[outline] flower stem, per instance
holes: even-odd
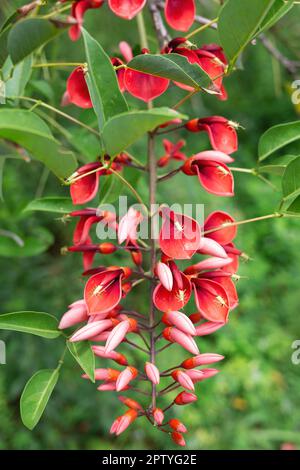
[[[195,35],[203,31],[212,25],[216,23],[217,23],[218,19],[218,17],[217,17],[205,24],[196,29],[184,37],[188,40]]]
[[[213,232],[218,231],[225,228],[233,226],[237,226],[250,223],[274,218],[278,218],[285,217],[286,215],[282,213],[278,212],[275,213],[266,215],[240,221],[227,223],[223,224],[222,225],[211,229],[204,232],[203,235],[206,235]]]
[[[141,47],[147,49],[149,49],[149,45],[148,42],[146,29],[144,19],[143,14],[141,11],[137,16],[137,22],[139,35],[140,39]]]

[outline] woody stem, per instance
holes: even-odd
[[[155,210],[157,181],[157,170],[155,154],[155,141],[154,134],[149,133],[148,142],[148,159],[149,181],[149,206],[150,216],[149,220],[150,224],[150,271],[152,274],[150,293],[149,326],[151,328],[150,337],[150,360],[152,364],[155,364],[155,358],[156,354],[155,345],[155,332],[153,328],[155,324],[155,308],[153,302],[153,295],[155,284],[154,272],[156,261],[156,250],[155,241],[154,224],[152,215],[152,211]],[[152,384],[152,409],[156,408],[156,399],[157,393],[155,384]]]

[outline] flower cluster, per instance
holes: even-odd
[[[188,31],[193,24],[196,12],[195,0],[166,0],[165,5],[165,18],[170,27],[179,31]],[[105,0],[75,0],[72,5],[72,10],[71,15],[76,24],[72,25],[69,31],[69,35],[71,40],[75,41],[79,39],[81,34],[80,29],[83,24],[85,14],[88,9],[99,8],[105,3]],[[133,19],[144,7],[146,4],[146,0],[108,0],[107,2],[110,9],[114,14],[124,19],[129,20]],[[65,3],[66,0],[60,0],[60,3]]]
[[[237,273],[240,257],[244,255],[234,244],[237,228],[234,218],[224,211],[216,211],[207,216],[202,224],[193,218],[161,205],[158,211],[161,221],[158,239],[150,238],[150,246],[139,238],[139,228],[146,217],[152,222],[153,215],[151,206],[147,215],[132,207],[121,217],[112,212],[89,207],[73,211],[69,216],[78,220],[74,231],[73,245],[68,248],[69,252],[78,252],[83,254],[83,275],[88,277],[82,298],[71,304],[59,323],[61,329],[77,327],[68,340],[72,342],[91,341],[94,354],[98,358],[115,362],[119,368],[103,367],[95,368],[95,380],[101,382],[97,389],[103,391],[140,393],[149,399],[138,402],[130,396],[118,395],[119,400],[129,409],[114,420],[110,432],[119,436],[138,418],[144,417],[159,430],[170,434],[176,444],[185,445],[184,434],[187,430],[184,424],[176,418],[168,416],[171,407],[187,405],[197,400],[195,385],[215,375],[220,371],[210,366],[222,360],[223,356],[213,353],[200,353],[197,338],[213,333],[226,325],[230,312],[238,306],[238,297],[235,282],[239,277]],[[181,163],[174,173],[181,172],[188,176],[197,176],[202,187],[208,192],[218,196],[234,196],[234,179],[228,165],[234,161],[232,154],[238,150],[237,124],[221,116],[207,116],[193,119],[184,123],[178,120],[164,124],[159,128],[168,127],[171,133],[177,124],[187,132],[197,133],[206,132],[212,148],[187,157],[183,150],[186,144],[184,139],[174,143],[167,139],[163,139],[164,155],[156,159],[156,168],[166,167],[173,160]],[[86,205],[96,197],[102,179],[113,173],[120,175],[124,168],[136,166],[130,155],[125,152],[113,158],[108,155],[103,159],[80,167],[68,180],[72,200],[75,205]],[[227,99],[227,94],[223,84],[223,78],[228,63],[221,47],[215,44],[203,45],[200,49],[185,38],[175,38],[161,50],[161,54],[180,54],[192,64],[197,64],[211,78],[211,88],[219,99]],[[121,57],[111,57],[121,91],[148,102],[164,94],[171,80],[133,70],[128,65],[133,57],[131,46],[124,41],[119,44]],[[85,67],[77,67],[68,78],[63,104],[72,103],[82,108],[91,108],[93,105],[85,79]],[[166,19],[171,26],[185,32],[194,21],[195,5],[193,0],[167,0],[165,6]],[[146,2],[142,0],[108,0],[108,6],[116,14],[129,20],[142,9]],[[191,355],[180,363],[162,371],[159,365],[159,354],[176,343]],[[73,40],[78,38],[86,9],[101,7],[104,1],[80,0],[73,4],[73,15],[77,22],[69,31]],[[151,284],[151,303],[149,316],[132,307],[135,288],[144,281]],[[96,242],[91,229],[97,224],[107,226],[115,236],[113,241]],[[125,265],[105,265],[102,257],[117,252],[131,256]],[[141,365],[137,362],[133,364],[126,355],[126,348],[133,348],[147,355],[147,360]],[[183,310],[193,298],[196,312],[188,316]],[[168,393],[176,392],[172,400],[166,403]],[[175,82],[176,86],[190,90],[185,84]],[[172,381],[162,388],[161,381]],[[143,386],[150,382],[151,392]],[[99,254],[101,262],[94,262]],[[145,171],[151,172],[151,168],[143,167]]]

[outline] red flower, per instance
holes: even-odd
[[[166,0],[165,7],[165,16],[168,24],[174,29],[181,31],[188,31],[193,24],[195,17],[196,12],[195,1],[193,0]]]
[[[72,13],[73,18],[77,21],[77,24],[71,26],[69,30],[69,36],[72,41],[76,41],[80,38],[81,34],[81,28],[83,24],[84,16],[85,12],[89,9],[94,8],[98,8],[102,6],[105,0],[81,0],[76,2],[72,6]]]
[[[84,292],[84,298],[88,308],[89,315],[94,315],[107,312],[117,306],[121,300],[122,296],[122,287],[121,283],[124,276],[124,270],[120,268],[118,269],[109,269],[94,275],[87,281]]]
[[[83,204],[93,199],[96,195],[98,190],[99,184],[99,175],[107,172],[103,167],[101,163],[97,162],[87,164],[81,167],[69,178],[71,182],[70,189],[70,194],[74,205],[75,204]]]
[[[198,310],[204,318],[212,322],[219,322],[223,323],[227,322],[230,308],[228,294],[222,285],[210,279],[202,278],[193,278],[192,282],[194,289],[196,303]]]
[[[89,92],[86,82],[83,68],[79,66],[72,72],[67,81],[67,94],[69,101],[79,107],[87,109],[88,108],[92,108],[92,103]]]
[[[130,20],[138,14],[143,8],[146,3],[146,0],[108,0],[108,4],[110,8],[116,15],[128,20]]]
[[[153,295],[153,301],[156,307],[160,310],[164,312],[181,310],[185,306],[189,300],[191,295],[191,284],[188,278],[181,272],[178,269],[174,262],[170,261],[169,266],[172,272],[173,276],[173,283],[172,290],[167,290],[162,284],[158,284],[155,289]]]
[[[192,257],[199,247],[201,238],[201,230],[199,224],[193,219],[185,215],[176,213],[165,207],[161,209],[160,214],[163,219],[163,224],[160,233],[159,239],[160,247],[164,254],[173,259],[189,259]]]
[[[163,143],[165,151],[165,155],[158,160],[158,165],[159,167],[163,167],[167,165],[170,161],[171,159],[185,161],[187,158],[184,153],[180,151],[185,144],[185,140],[180,140],[175,144],[164,138]]]
[[[207,118],[195,119],[188,122],[185,126],[188,130],[192,132],[196,132],[205,131],[208,135],[213,149],[223,152],[228,155],[237,151],[238,147],[237,135],[236,131],[237,125],[231,121],[229,121],[225,118],[220,116],[205,117]]]
[[[211,155],[211,159],[203,158],[202,157],[201,153],[189,158],[183,166],[182,170],[185,174],[192,175],[197,175],[202,186],[210,193],[220,196],[234,196],[234,181],[233,176],[229,168],[220,160],[223,160],[216,155],[221,152],[216,152],[215,156]]]
[[[222,211],[215,211],[208,216],[205,221],[203,229],[205,233],[205,236],[210,238],[222,245],[226,245],[232,242],[236,236],[237,232],[237,226],[233,225],[226,227],[226,224],[231,224],[236,221],[227,213]],[[224,226],[224,228],[214,231],[211,230]]]

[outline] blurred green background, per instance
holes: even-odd
[[[238,284],[241,305],[231,314],[230,323],[216,334],[198,340],[201,352],[215,352],[227,356],[220,366],[220,375],[198,385],[199,401],[188,407],[176,407],[176,416],[184,421],[190,431],[187,437],[187,449],[277,449],[286,441],[300,447],[300,392],[299,381],[300,367],[291,363],[292,342],[300,337],[299,311],[300,255],[299,221],[284,219],[243,226],[239,231],[236,245],[250,256],[251,261],[241,264],[239,274],[244,277]],[[114,394],[97,392],[95,385],[81,379],[79,367],[68,356],[62,370],[61,377],[39,424],[32,433],[22,425],[19,414],[19,398],[25,383],[34,372],[42,368],[54,367],[63,349],[63,340],[50,341],[33,336],[0,331],[0,338],[7,344],[7,364],[0,367],[0,449],[173,449],[169,437],[152,429],[147,420],[139,420],[131,429],[116,440],[108,435],[109,427],[122,408]],[[3,171],[3,199],[0,205],[0,227],[18,234],[22,238],[30,236],[47,250],[35,256],[21,257],[16,244],[2,237],[0,247],[1,312],[24,310],[46,311],[60,317],[69,303],[81,297],[84,281],[80,276],[81,268],[80,255],[61,256],[61,248],[71,243],[73,223],[67,224],[54,215],[37,212],[23,213],[23,208],[37,196],[68,195],[68,191],[37,162],[7,159]],[[191,117],[219,114],[240,123],[239,144],[235,166],[251,168],[256,164],[258,139],[263,132],[274,124],[296,120],[298,116],[290,97],[290,79],[259,42],[247,48],[241,68],[225,81],[229,96],[228,102],[221,102],[211,96],[197,97],[182,109]],[[275,212],[281,195],[252,175],[235,174],[236,196],[232,200],[214,197],[204,192],[196,179],[179,174],[159,187],[158,202],[204,203],[206,215],[214,209],[227,210],[239,220]],[[128,23],[113,16],[106,7],[86,13],[86,27],[112,55],[118,54],[118,41],[126,40],[134,46],[138,45],[136,22]],[[35,71],[26,89],[26,94],[46,101],[59,108],[69,70],[46,69]],[[270,37],[289,56],[295,57],[299,40],[299,10],[294,9],[273,32]],[[65,33],[61,38],[46,48],[44,59],[51,61],[84,61],[82,42],[71,43]],[[189,135],[183,132],[169,137],[173,142],[182,137],[187,139],[187,155],[210,147],[205,134]],[[146,290],[141,286],[128,296],[126,305],[139,305],[142,312],[147,312]],[[161,367],[167,366],[187,357],[179,347],[174,346],[161,355]],[[156,104],[172,106],[186,93],[173,86]],[[59,124],[70,130],[78,141],[89,146],[88,136],[67,121],[59,119]],[[147,185],[141,177],[127,170],[126,174],[135,185],[142,196],[147,198]],[[96,123],[93,114],[70,107],[66,111],[90,124]],[[1,4],[2,19],[14,7],[25,2],[3,0]],[[216,33],[211,31],[195,37],[197,44],[217,41]],[[145,142],[140,141],[132,149],[132,154],[145,161]],[[203,1],[201,12],[204,16],[216,17],[209,1]],[[150,45],[155,49],[155,37],[147,16]],[[300,154],[300,149],[295,144],[282,154]],[[54,127],[53,132],[68,146],[68,140]],[[127,263],[126,259],[118,254],[111,263]],[[163,148],[160,142],[157,147],[157,157],[163,156]],[[136,100],[129,99],[132,106],[144,106]],[[192,304],[187,311],[195,310]],[[143,355],[137,358],[142,363]],[[279,186],[275,177],[273,183]]]

